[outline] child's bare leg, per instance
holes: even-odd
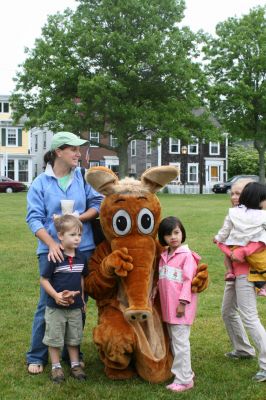
[[[233,271],[231,259],[226,255],[225,254],[224,260],[224,264],[226,268],[225,279],[225,281],[231,281],[235,280],[235,276]]]
[[[64,375],[60,362],[60,348],[53,347],[49,347],[49,352],[52,365],[52,381],[55,383],[60,383],[64,381],[65,380]]]
[[[77,346],[69,346],[68,344],[67,349],[68,347],[69,356],[71,363],[71,376],[76,379],[79,380],[84,380],[86,379],[86,375],[83,369],[80,364],[79,357],[79,347]]]
[[[78,346],[72,346],[68,345],[67,347],[71,364],[72,366],[72,363],[76,363],[78,366],[79,362],[79,351]]]

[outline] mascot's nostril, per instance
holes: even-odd
[[[134,315],[132,315],[131,318],[131,320],[136,320],[136,316]]]
[[[143,314],[142,316],[142,320],[146,320],[147,318],[147,314]]]

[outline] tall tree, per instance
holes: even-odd
[[[117,139],[117,151],[120,163],[120,176],[127,175],[127,147],[131,140],[144,139],[146,134],[153,132],[153,139],[167,135],[182,137],[189,137],[191,127],[201,123],[200,119],[195,120],[191,110],[203,105],[204,77],[196,60],[198,55],[197,44],[198,38],[187,28],[180,28],[179,24],[183,17],[184,7],[184,0],[79,0],[76,11],[67,10],[63,13],[50,16],[46,25],[42,31],[42,37],[36,40],[34,48],[28,51],[28,56],[17,74],[17,84],[11,100],[15,111],[14,117],[17,119],[23,115],[28,117],[28,126],[37,126],[48,125],[52,130],[69,129],[77,133],[92,131],[105,135],[113,134]]]
[[[260,182],[265,182],[265,167],[264,158],[266,147],[266,83],[265,79],[266,73],[266,21],[265,17],[266,7],[258,7],[251,10],[248,14],[238,18],[230,18],[224,22],[217,25],[215,38],[210,38],[204,50],[208,61],[207,70],[212,84],[211,95],[211,109],[215,110],[219,118],[230,133],[236,137],[252,140],[259,155]]]

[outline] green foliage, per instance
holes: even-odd
[[[4,400],[89,400],[161,400],[178,398],[165,388],[165,384],[150,384],[137,378],[125,381],[112,381],[106,378],[95,346],[92,341],[92,330],[97,322],[97,314],[94,302],[89,301],[82,349],[84,353],[88,378],[87,382],[77,382],[69,377],[69,368],[65,365],[66,383],[54,385],[50,380],[50,363],[45,369],[44,374],[37,376],[30,376],[26,371],[25,354],[29,345],[32,320],[39,294],[39,280],[36,253],[36,240],[25,224],[26,202],[26,193],[17,194],[0,194],[1,206],[0,210],[1,228],[0,232],[1,254],[1,272],[0,345],[1,363],[0,398]],[[223,256],[212,242],[212,238],[221,226],[229,205],[228,195],[177,195],[159,194],[164,216],[173,215],[180,217],[187,231],[187,244],[202,256],[202,261],[208,263],[211,282],[208,290],[199,295],[199,303],[197,317],[191,331],[192,366],[196,376],[195,388],[177,397],[181,399],[194,400],[219,400],[223,399],[238,400],[265,400],[265,383],[255,383],[250,379],[258,370],[257,360],[244,361],[232,361],[224,357],[224,352],[232,350],[220,315],[224,284],[223,277],[224,273]],[[258,308],[262,323],[266,326],[265,305],[265,298],[257,298]]]
[[[229,147],[228,158],[228,176],[231,177],[235,175],[243,174],[254,175],[259,175],[259,165],[258,154],[256,150],[251,146],[246,147],[238,145],[239,146],[233,146]]]
[[[265,83],[266,65],[266,6],[255,8],[240,18],[230,18],[224,22],[217,25],[215,38],[209,38],[207,45],[204,49],[208,63],[206,69],[212,83],[210,95],[212,110],[215,110],[229,133],[238,138],[254,140],[254,146],[259,154],[260,175],[262,180],[265,176],[264,155],[266,148],[266,87]]]
[[[179,24],[183,17],[184,0],[166,0],[115,0],[79,0],[76,12],[68,10],[61,14],[50,16],[46,25],[42,31],[42,37],[36,40],[34,48],[28,52],[28,56],[17,76],[17,84],[12,99],[16,119],[26,114],[28,126],[38,126],[46,124],[54,131],[60,128],[77,132],[96,131],[107,135],[111,133],[117,138],[118,145],[116,149],[122,165],[127,168],[127,145],[133,139],[142,139],[150,132],[154,132],[154,139],[167,135],[190,138],[192,128],[197,136],[197,128],[205,124],[203,128],[213,129],[207,117],[196,118],[192,110],[204,105],[203,99],[207,84],[198,62],[198,45],[201,40],[201,35],[195,35],[187,28],[180,28]],[[119,171],[123,177],[126,171]]]

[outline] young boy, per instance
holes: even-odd
[[[85,380],[86,376],[84,371],[80,364],[79,357],[79,348],[82,338],[82,310],[85,306],[84,297],[84,276],[88,273],[81,254],[76,250],[81,241],[82,229],[82,224],[77,217],[70,215],[64,215],[55,218],[55,225],[59,239],[64,250],[64,261],[60,262],[50,262],[41,276],[40,282],[47,293],[48,297],[45,315],[46,328],[43,343],[48,346],[52,365],[52,374],[51,378],[53,382],[58,383],[64,381],[64,374],[60,362],[60,352],[65,343],[69,353],[71,365],[71,376],[79,380]]]

